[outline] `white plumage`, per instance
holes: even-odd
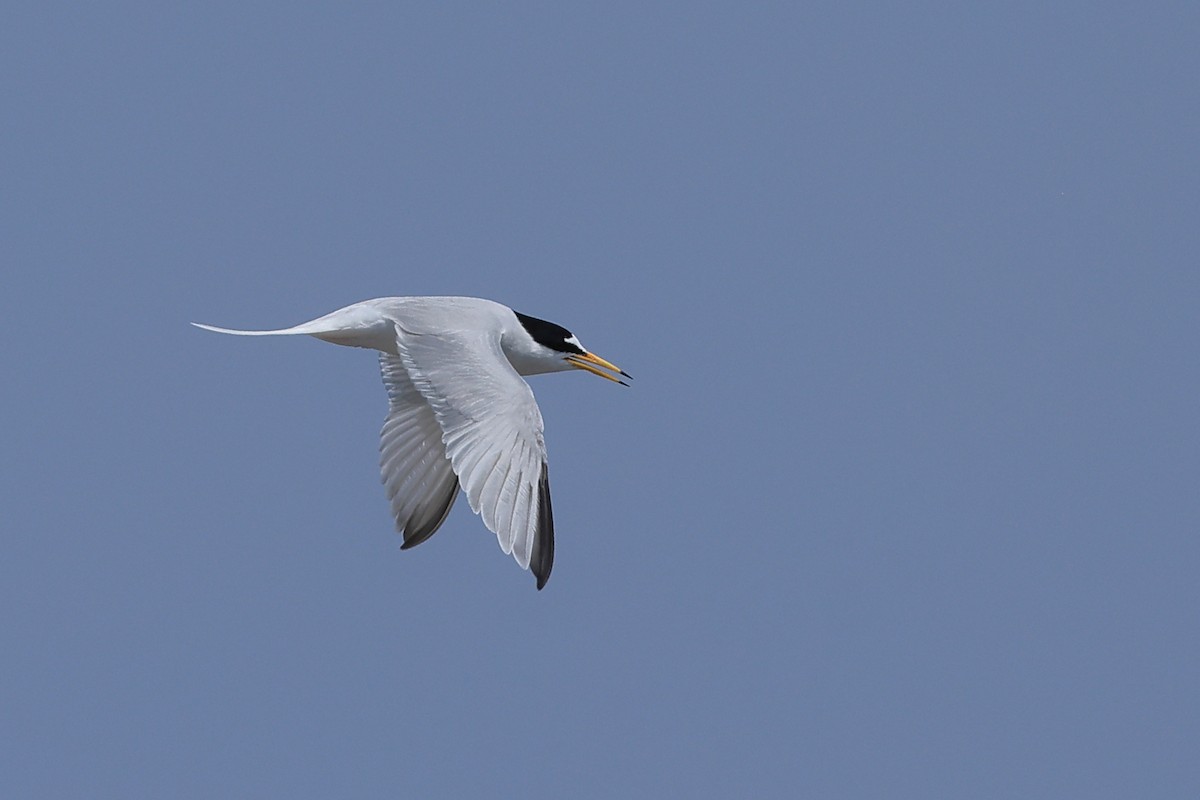
[[[292,328],[268,331],[240,331],[193,323],[206,330],[237,335],[309,335],[336,344],[380,350],[381,371],[390,406],[381,434],[381,475],[405,549],[428,539],[446,519],[461,486],[472,509],[523,569],[532,569],[541,589],[553,566],[554,536],[542,418],[531,390],[521,376],[578,368],[624,384],[604,369],[624,375],[617,367],[585,350],[574,335],[555,324],[518,314],[502,304],[476,298],[448,297],[396,297],[364,301]]]

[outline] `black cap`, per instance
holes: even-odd
[[[525,315],[514,311],[520,323],[536,342],[550,349],[560,352],[581,355],[585,354],[585,350],[579,346],[578,341],[572,333],[563,327],[554,323]]]

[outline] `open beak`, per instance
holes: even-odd
[[[630,385],[603,370],[608,370],[628,378],[632,377],[615,365],[602,358],[591,353],[586,353],[582,355],[568,355],[565,360],[572,366],[626,386]]]

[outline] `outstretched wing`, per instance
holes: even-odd
[[[380,352],[381,373],[389,399],[389,411],[381,432],[381,475],[396,523],[404,539],[402,549],[413,547],[431,537],[445,520],[458,494],[458,480],[447,457],[440,427],[427,401],[414,387],[403,364],[398,356]]]
[[[542,417],[529,386],[513,368],[501,350],[498,332],[462,331],[421,334],[398,328],[399,357],[413,386],[429,405],[440,429],[446,453],[473,510],[497,536],[503,552],[511,554],[522,568],[533,570],[540,590],[548,579],[553,563],[554,540]]]

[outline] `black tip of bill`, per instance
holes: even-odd
[[[632,380],[632,376],[615,365],[592,353],[585,352],[581,355],[573,354],[567,356],[566,361],[572,366],[578,368],[626,387],[631,385],[615,377],[615,373]]]

